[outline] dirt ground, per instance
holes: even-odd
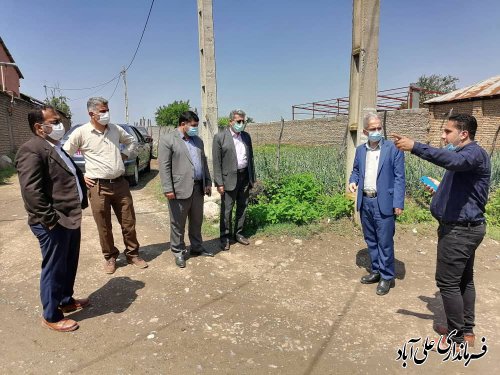
[[[444,323],[441,301],[434,282],[436,235],[433,227],[398,227],[396,235],[397,280],[395,288],[383,298],[375,294],[375,285],[361,285],[359,280],[368,264],[368,255],[360,232],[348,222],[332,225],[332,229],[310,239],[301,240],[294,237],[253,237],[251,246],[234,245],[229,252],[218,253],[214,258],[198,257],[189,259],[186,269],[178,269],[169,250],[168,209],[156,199],[153,186],[159,176],[154,168],[133,192],[137,216],[137,226],[142,255],[149,263],[149,268],[141,270],[128,266],[123,258],[119,258],[119,267],[115,275],[106,275],[102,270],[103,262],[96,229],[89,209],[83,218],[81,254],[75,289],[76,297],[90,296],[92,306],[69,315],[80,323],[80,329],[72,333],[55,333],[40,325],[41,307],[39,297],[40,252],[38,244],[28,227],[16,176],[8,185],[0,186],[0,374],[55,374],[70,373],[103,374],[361,374],[378,372],[393,373],[499,373],[500,334],[500,245],[487,237],[478,250],[476,257],[477,319],[477,344],[471,353],[481,353],[480,338],[486,336],[487,354],[465,367],[463,361],[443,361],[444,356],[431,352],[420,367],[408,358],[404,369],[402,360],[397,361],[398,351],[410,338],[436,336],[432,329],[433,323]],[[115,220],[114,230],[116,243],[122,246],[119,228]],[[205,238],[207,247],[216,249],[216,239]]]

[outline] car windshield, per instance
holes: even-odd
[[[143,135],[147,136],[149,135],[146,129],[147,128],[141,127],[136,127],[137,130]]]

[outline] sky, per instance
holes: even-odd
[[[213,0],[219,116],[227,116],[230,110],[241,107],[256,121],[275,121],[281,118],[291,119],[291,105],[348,96],[352,25],[352,0]],[[21,92],[41,100],[45,98],[45,86],[58,86],[63,89],[92,87],[111,80],[131,61],[144,26],[151,0],[43,0],[0,0],[0,33],[25,78],[21,82]],[[379,47],[379,90],[406,86],[422,75],[439,74],[459,77],[458,87],[464,87],[500,73],[500,0],[418,0],[381,0]],[[197,0],[156,0],[139,51],[127,74],[130,124],[144,117],[153,121],[156,109],[177,100],[189,100],[191,106],[201,112],[197,10]],[[99,90],[61,90],[62,95],[68,97],[74,124],[88,121],[85,101],[91,96],[109,97],[112,122],[125,122],[124,83],[115,81]]]

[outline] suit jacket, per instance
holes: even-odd
[[[161,136],[158,148],[158,156],[160,176],[163,192],[174,192],[177,199],[186,199],[192,196],[194,183],[194,166],[187,146],[181,137],[179,131],[176,130],[167,134]],[[203,170],[203,187],[212,186],[212,183],[206,157],[204,150],[204,144],[201,138],[194,136],[192,139],[195,145],[198,150],[198,154],[201,159]]]
[[[81,202],[78,191],[77,183],[73,174],[54,148],[44,139],[38,136],[34,136],[20,147],[16,155],[15,161],[21,188],[21,192],[28,215],[28,221],[29,225],[41,224],[47,227],[55,225],[60,217],[57,212],[69,217],[81,214],[81,210],[88,206],[87,191],[82,172],[68,156],[76,170],[83,196]]]
[[[381,148],[376,182],[378,203],[380,211],[385,215],[392,215],[394,207],[404,209],[405,185],[405,172],[404,153],[396,148],[393,142],[386,140],[381,140],[380,146]],[[357,147],[355,157],[353,169],[348,183],[354,182],[358,185],[357,194],[357,210],[360,211],[363,196],[362,196],[364,184],[366,159],[367,149],[365,143]]]
[[[228,128],[215,135],[212,146],[213,160],[213,169],[215,185],[217,186],[224,186],[225,190],[230,191],[235,190],[237,183],[237,171],[238,167],[237,162],[237,156],[231,131]],[[242,130],[241,135],[242,140],[245,145],[248,163],[248,170],[250,186],[252,187],[256,180],[253,153],[253,148],[250,135],[246,132]]]

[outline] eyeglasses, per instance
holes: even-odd
[[[245,120],[241,120],[237,121],[235,120],[236,123],[240,124],[244,124],[245,122]]]

